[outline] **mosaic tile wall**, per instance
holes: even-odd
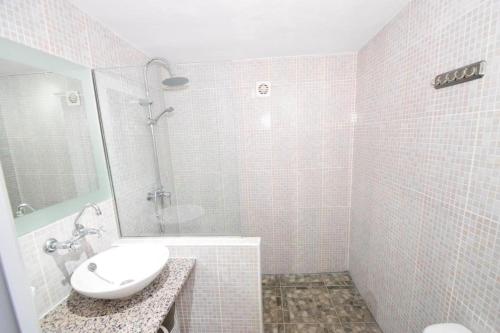
[[[124,104],[142,95],[142,83],[141,68],[132,66],[142,65],[146,58],[141,52],[131,48],[115,35],[62,0],[14,0],[0,1],[0,36],[56,55],[90,67],[121,67],[117,71],[109,70],[99,72],[105,79],[103,88],[113,97],[103,100],[117,103],[113,109],[104,109],[103,117],[132,120],[124,125],[128,135],[139,140],[130,149],[130,153],[140,153],[134,166],[126,163],[119,164],[124,169],[129,168],[130,174],[123,170],[122,187],[141,183],[144,179],[137,178],[138,166],[144,167],[144,159],[151,158],[147,151],[141,153],[141,148],[146,139],[142,120],[144,115],[136,104]],[[231,317],[222,314],[212,328],[216,329],[223,328],[227,331],[260,332],[260,279],[258,246],[252,248],[222,247],[213,247],[206,253],[195,248],[186,246],[178,250],[172,248],[173,255],[193,255],[199,257],[195,273],[197,278],[189,283],[189,289],[183,293],[181,322],[186,332],[208,332],[201,321],[212,315],[210,302],[216,302],[220,315],[226,308]],[[70,287],[67,283],[67,276],[93,250],[98,253],[110,245],[117,237],[114,213],[111,200],[99,203],[104,215],[96,218],[90,214],[84,217],[83,224],[90,226],[104,225],[107,231],[102,239],[88,237],[90,247],[85,246],[76,253],[51,257],[41,252],[42,244],[49,236],[64,239],[69,235],[74,215],[19,238],[20,245],[31,283],[36,289],[35,299],[38,313],[42,315],[66,296]],[[117,140],[124,130],[118,125],[114,134],[111,127],[106,128],[106,135]],[[157,91],[153,91],[153,98],[161,107],[161,99]],[[168,148],[168,137],[163,130],[159,135]],[[162,150],[160,159],[168,158],[169,150]],[[141,202],[145,202],[142,191]],[[144,178],[150,173],[143,172]],[[117,146],[115,153],[121,152]],[[112,111],[121,110],[122,114]]]
[[[359,122],[355,127],[350,252],[350,268],[355,282],[385,332],[420,332],[424,326],[433,322],[449,320],[460,322],[479,332],[491,333],[498,330],[499,268],[493,264],[499,258],[498,241],[500,179],[498,173],[499,110],[500,43],[499,4],[496,0],[414,1],[358,54],[357,95],[356,104]],[[219,83],[230,86],[233,97],[216,105],[237,110],[242,120],[238,129],[239,169],[241,173],[241,225],[245,234],[263,236],[263,271],[269,273],[345,270],[349,212],[349,155],[344,148],[350,146],[350,117],[354,110],[355,56],[347,55],[339,57],[300,57],[263,59],[221,64],[207,71]],[[34,47],[90,67],[110,67],[134,65],[144,62],[145,56],[63,0],[0,1],[0,36]],[[37,307],[41,314],[67,293],[68,286],[60,283],[65,277],[53,259],[38,255],[40,239],[69,233],[61,222],[20,238],[32,282],[37,287]],[[435,74],[483,58],[488,60],[488,75],[482,80],[438,91],[429,88],[429,82]],[[96,221],[89,218],[88,224],[102,223],[109,226],[108,238],[94,246],[95,251],[108,245],[116,234],[110,202],[101,203],[105,216]],[[256,80],[269,80],[273,83],[272,97],[259,99],[251,97]],[[207,92],[226,98],[213,84]],[[191,72],[193,83],[204,82]]]
[[[168,246],[172,256],[177,257],[196,257],[196,267],[176,303],[182,333],[195,333],[200,332],[209,333],[232,332],[261,332],[261,320],[262,312],[260,262],[259,243],[248,245],[218,246]]]
[[[224,220],[224,231],[232,231],[241,225],[241,233],[246,236],[257,236],[262,238],[263,273],[280,273],[340,271],[347,269],[347,251],[350,202],[352,127],[351,118],[355,103],[355,76],[356,58],[354,54],[267,58],[217,63],[185,64],[175,66],[176,74],[190,77],[191,84],[188,90],[164,93],[166,104],[174,106],[177,111],[168,119],[176,190],[179,201],[207,207],[215,212],[214,219]],[[256,81],[269,81],[271,85],[271,97],[257,97],[255,91]],[[201,190],[199,197],[192,197]]]
[[[143,63],[146,58],[143,53],[135,49],[64,0],[9,0],[0,2],[0,37],[26,45],[89,67],[114,66],[126,66],[132,64]],[[98,252],[109,246],[117,237],[116,222],[111,200],[100,203],[103,213],[101,217],[95,218],[91,215],[84,217],[84,224],[90,226],[105,226],[106,232],[102,239],[88,238],[88,243],[75,253],[56,256],[48,256],[41,251],[43,242],[50,237],[65,239],[70,235],[74,216],[69,216],[46,227],[18,238],[25,263],[32,285],[37,290],[35,299],[38,313],[42,315],[61,300],[69,293],[70,288],[66,279],[76,266],[94,251]]]
[[[499,331],[500,280],[500,174],[499,170],[500,114],[500,2],[487,0],[447,1],[415,0],[359,52],[358,62],[356,111],[359,119],[355,129],[354,144],[350,257],[350,271],[356,284],[385,333],[421,332],[425,326],[438,322],[452,321],[462,323],[474,332],[491,333]],[[487,74],[484,79],[440,90],[433,89],[430,84],[435,75],[480,60],[488,60]]]

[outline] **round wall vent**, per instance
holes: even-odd
[[[270,96],[271,92],[271,83],[266,81],[256,82],[256,95],[259,97],[266,97]]]
[[[66,101],[68,106],[79,106],[81,102],[80,100],[80,96],[78,91],[67,91],[66,94]]]

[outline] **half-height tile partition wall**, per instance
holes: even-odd
[[[165,93],[166,105],[173,105],[177,111],[168,121],[176,192],[181,205],[190,203],[211,208],[220,215],[214,221],[222,221],[229,226],[241,223],[242,235],[262,237],[262,255],[263,273],[276,273],[342,271],[347,269],[347,252],[350,206],[352,115],[354,111],[356,55],[352,54],[266,58],[226,62],[176,65],[176,73],[191,78],[190,89]],[[268,97],[256,97],[256,85],[257,81],[270,81],[272,94]]]
[[[196,257],[196,268],[180,295],[177,305],[177,311],[182,331],[188,333],[204,332],[209,333],[232,332],[261,332],[262,301],[261,297],[260,248],[260,240],[253,238],[231,238],[219,240],[215,237],[204,244],[204,240],[197,240],[198,245],[181,246],[168,245],[173,257]]]
[[[164,245],[168,247],[171,257],[192,257],[196,259],[196,265],[176,302],[176,314],[182,333],[192,333],[249,332],[254,333],[261,332],[262,301],[261,299],[260,242],[259,238],[223,237],[146,237],[139,239],[123,239],[118,242],[122,244],[142,242],[149,244]]]
[[[498,1],[480,0],[455,1],[415,0],[403,11],[358,54],[357,97],[356,109],[359,119],[355,129],[354,142],[350,268],[354,280],[385,333],[420,332],[429,324],[449,321],[462,323],[474,332],[493,333],[500,329],[499,308],[500,206],[499,150],[500,134],[499,88],[500,72],[500,5]],[[487,60],[487,74],[483,79],[436,91],[430,84],[435,75],[481,60]]]

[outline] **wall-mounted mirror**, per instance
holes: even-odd
[[[104,158],[98,118],[90,69],[18,44],[5,40],[0,40],[0,157],[12,210],[19,235],[32,231],[77,211],[86,202],[103,200],[109,196],[109,186]]]

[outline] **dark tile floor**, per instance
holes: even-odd
[[[347,272],[340,273],[303,274],[281,275],[263,275],[262,282],[264,310],[263,316],[265,333],[382,333]]]

